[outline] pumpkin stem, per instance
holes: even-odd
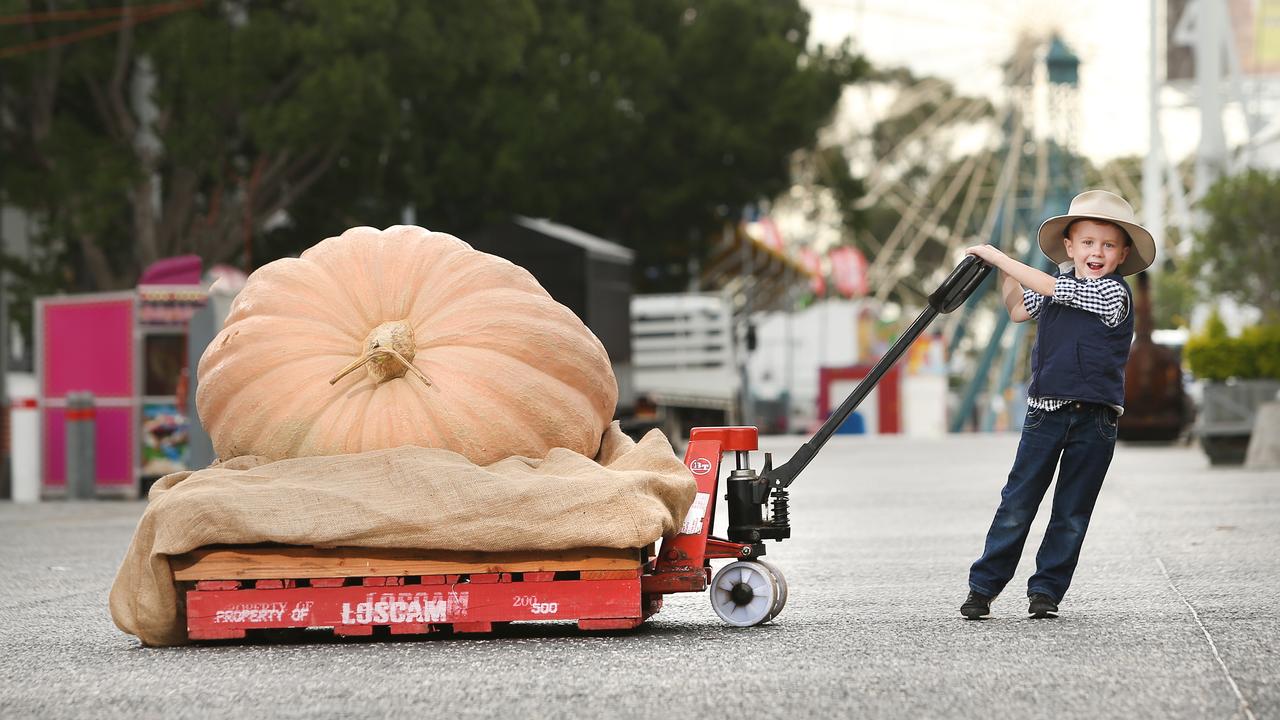
[[[365,341],[366,348],[362,355],[344,368],[329,381],[331,385],[350,373],[367,363],[371,363],[368,369],[370,375],[376,382],[380,382],[402,376],[410,370],[428,386],[432,384],[429,378],[411,362],[414,354],[413,332],[410,326],[402,321],[395,321],[382,324],[373,330]]]

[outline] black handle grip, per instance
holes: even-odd
[[[958,308],[986,278],[993,268],[974,255],[967,255],[943,282],[928,298],[929,305],[939,313],[946,314]]]

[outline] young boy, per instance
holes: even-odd
[[[1084,191],[1072,200],[1068,214],[1045,220],[1039,231],[1040,248],[1060,269],[1055,277],[1013,259],[988,244],[966,249],[1001,271],[1001,295],[1014,322],[1038,318],[1040,325],[1032,352],[1028,409],[1017,454],[980,557],[970,568],[970,591],[960,610],[965,619],[989,618],[991,602],[1012,578],[1037,509],[1058,468],[1050,520],[1036,558],[1037,570],[1028,583],[1029,617],[1057,618],[1058,606],[1070,585],[1094,505],[1114,452],[1118,416],[1123,412],[1124,373],[1133,333],[1130,290],[1122,277],[1145,270],[1155,258],[1155,244],[1150,232],[1136,223],[1133,210],[1125,200],[1104,190]]]

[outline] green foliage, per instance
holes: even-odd
[[[1237,337],[1231,337],[1216,310],[1202,331],[1188,340],[1184,350],[1184,355],[1193,374],[1204,380],[1221,381],[1232,379],[1280,378],[1280,324],[1264,324],[1247,328]]]
[[[548,217],[617,239],[637,249],[640,267],[658,270],[653,286],[680,286],[685,279],[662,271],[704,251],[702,239],[728,215],[788,188],[792,156],[816,145],[817,130],[829,121],[844,86],[866,71],[864,62],[846,49],[809,49],[808,16],[798,0],[602,0],[583,4],[564,0],[260,0],[226,0],[136,25],[133,29],[5,60],[0,102],[0,150],[6,201],[25,210],[42,230],[37,241],[71,277],[61,290],[129,287],[146,263],[170,255],[195,251],[209,262],[239,262],[252,245],[252,265],[295,253],[352,225],[394,225],[411,206],[419,224],[459,234],[515,213]],[[0,26],[0,48],[46,39],[80,29],[63,23]],[[847,197],[861,192],[847,173],[830,180]],[[0,0],[0,13],[27,13],[27,2]],[[151,114],[133,98],[150,83]],[[59,11],[94,5],[85,0],[60,4]]]
[[[1191,259],[1208,291],[1231,297],[1243,304],[1260,308],[1270,322],[1280,322],[1280,234],[1280,174],[1260,170],[1249,170],[1238,175],[1223,177],[1212,186],[1199,204],[1207,218],[1207,226],[1197,233]]]
[[[796,2],[617,0],[584,4],[542,0],[533,3],[535,25],[487,77],[459,76],[455,87],[424,87],[418,63],[396,62],[394,72],[404,70],[410,133],[386,138],[382,164],[356,158],[325,176],[322,189],[303,200],[296,224],[272,234],[273,253],[292,253],[358,219],[369,224],[396,222],[404,206],[413,205],[418,223],[464,236],[469,230],[515,213],[553,218],[636,248],[641,283],[647,291],[685,287],[687,259],[703,254],[705,239],[729,213],[784,191],[790,185],[790,160],[797,151],[814,146],[818,128],[828,121],[843,88],[864,69],[860,60],[843,50],[816,53],[806,50],[808,17]],[[380,192],[365,195],[349,222],[332,223],[333,198],[354,186],[376,185]],[[485,43],[466,26],[441,36],[441,43]],[[462,8],[438,21],[449,25],[472,13]],[[849,189],[848,178],[836,176],[833,182]]]
[[[1194,283],[1185,263],[1176,265],[1169,261],[1157,272],[1151,273],[1153,277],[1152,309],[1155,328],[1177,328],[1190,326],[1188,316],[1198,298]]]
[[[1251,360],[1252,377],[1280,379],[1280,325],[1270,324],[1268,325],[1259,325],[1244,329],[1241,334],[1240,341]]]

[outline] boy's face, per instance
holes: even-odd
[[[1077,278],[1099,278],[1114,273],[1116,269],[1127,257],[1130,250],[1126,236],[1119,226],[1112,223],[1083,219],[1072,223],[1064,240],[1067,255],[1073,261]]]

